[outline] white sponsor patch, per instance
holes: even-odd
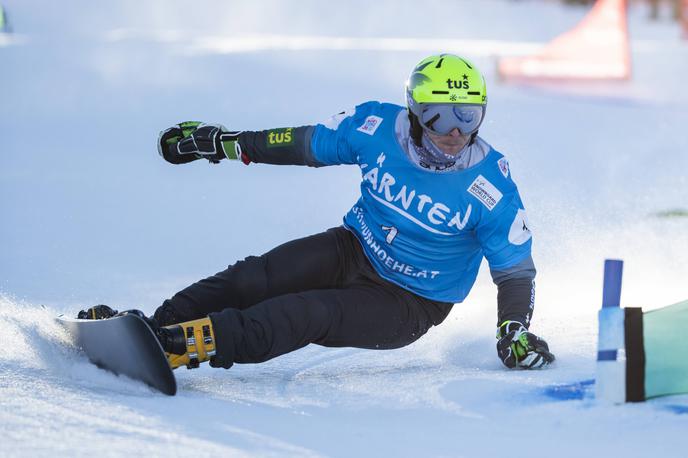
[[[500,201],[503,195],[497,188],[481,175],[479,175],[472,183],[467,190],[470,194],[474,195],[479,200],[491,211]]]
[[[383,121],[383,118],[376,116],[372,115],[367,117],[365,121],[357,130],[372,136]]]
[[[321,123],[326,127],[330,129],[336,130],[344,119],[351,116],[355,113],[355,108],[352,107],[342,112],[332,116],[323,122]]]
[[[506,158],[502,158],[498,161],[498,165],[499,169],[506,179],[508,177],[509,173],[509,164]]]
[[[511,244],[517,245],[521,245],[527,242],[532,236],[528,223],[527,215],[524,209],[519,209],[509,230],[508,239]]]

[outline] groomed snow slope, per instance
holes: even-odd
[[[630,11],[634,80],[616,85],[527,87],[502,85],[495,77],[493,53],[535,49],[579,21],[587,10],[538,1],[501,1],[363,2],[205,2],[41,2],[17,0],[5,3],[17,35],[0,40],[1,142],[0,167],[0,415],[2,456],[180,455],[215,456],[483,456],[509,454],[540,456],[683,456],[688,416],[688,396],[675,396],[635,405],[603,406],[591,399],[603,259],[614,256],[626,260],[622,304],[655,308],[687,298],[688,217],[658,217],[665,211],[688,208],[688,96],[682,76],[688,73],[688,43],[668,20],[648,24],[643,7]],[[539,372],[505,371],[496,357],[494,336],[496,291],[484,266],[469,300],[456,306],[446,321],[410,348],[385,352],[310,347],[260,365],[237,365],[230,370],[178,370],[179,393],[173,399],[95,368],[70,345],[52,318],[97,303],[152,312],[162,300],[188,284],[250,254],[261,253],[279,243],[337,225],[357,196],[359,172],[347,167],[316,169],[237,164],[172,166],[160,160],[154,146],[159,129],[185,119],[215,121],[240,130],[314,123],[369,98],[403,103],[403,83],[409,70],[423,56],[442,50],[469,55],[487,74],[491,104],[481,135],[509,158],[534,230],[534,256],[539,271],[534,331],[546,338],[559,359],[554,367]]]

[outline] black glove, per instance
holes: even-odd
[[[113,310],[113,309],[106,305],[101,304],[89,308],[85,310],[80,311],[77,316],[78,319],[90,319],[97,320],[110,318],[118,314],[117,310]]]
[[[159,327],[155,319],[147,317],[144,313],[139,310],[133,309],[119,312],[106,305],[100,304],[79,312],[77,318],[80,319],[91,319],[96,320],[112,318],[112,317],[130,314],[136,315],[143,319],[153,331],[156,331]]]
[[[160,132],[158,140],[158,153],[167,161],[174,164],[182,164],[203,158],[213,163],[217,163],[224,158],[233,159],[238,159],[240,155],[237,140],[239,132],[228,132],[223,126],[202,123],[195,121],[186,121]]]
[[[497,346],[497,350],[500,360],[509,368],[520,367],[526,369],[538,369],[551,363],[555,360],[555,356],[551,353],[545,340],[528,331],[521,322],[513,321],[506,321],[499,326],[497,334],[498,341]]]

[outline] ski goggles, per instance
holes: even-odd
[[[421,113],[418,117],[423,128],[437,135],[447,135],[456,127],[462,135],[468,135],[472,134],[478,130],[483,120],[485,113],[485,106],[477,104],[473,105],[451,104],[420,104],[420,109]]]

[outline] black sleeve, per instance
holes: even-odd
[[[498,286],[498,319],[497,326],[507,320],[516,321],[520,322],[528,329],[534,308],[534,292],[535,285],[534,281],[536,270],[531,256],[515,266],[501,271],[491,271],[494,283]]]
[[[315,167],[319,167],[324,165],[315,160],[312,153],[310,144],[313,132],[315,126],[302,126],[256,131],[243,131],[238,136],[238,141],[244,162],[249,162],[283,165],[305,165]]]

